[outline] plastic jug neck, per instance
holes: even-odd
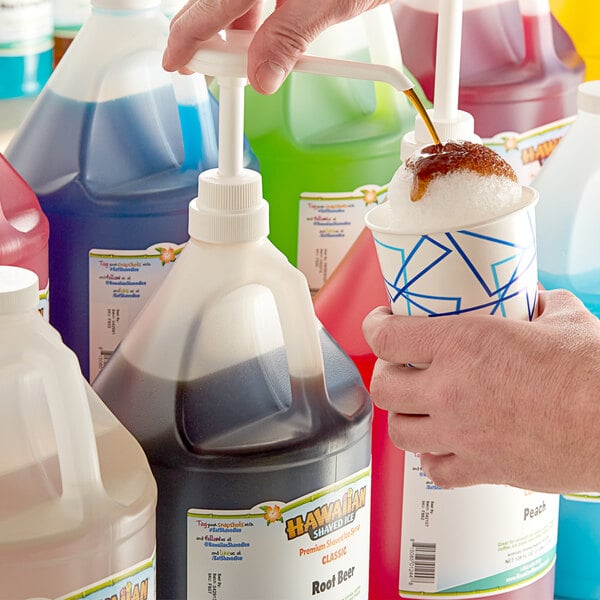
[[[19,267],[9,266],[0,266],[0,315],[19,314],[33,313],[36,309],[39,301],[39,283],[37,275],[31,271]]]
[[[145,10],[160,7],[160,0],[91,0],[92,8],[117,12],[121,12]]]

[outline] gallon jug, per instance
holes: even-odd
[[[268,239],[268,206],[262,195],[260,174],[242,167],[243,104],[249,32],[228,32],[226,39],[211,38],[187,66],[216,78],[220,88],[219,168],[201,173],[197,198],[190,203],[189,228],[191,239],[157,293],[152,297],[93,385],[145,448],[159,487],[157,550],[159,599],[181,599],[207,595],[225,600],[302,600],[318,595],[340,598],[367,598],[368,590],[369,555],[371,401],[352,362],[316,321],[306,279]],[[373,65],[366,65],[365,73],[370,76]]]
[[[553,13],[572,39],[578,53],[585,62],[585,80],[600,80],[600,35],[598,35],[598,27],[600,23],[600,4],[595,0],[550,0],[551,9]]]
[[[48,220],[42,211],[36,196],[27,184],[0,153],[0,265],[16,266],[31,270],[37,275],[40,287],[38,309],[48,321],[48,247],[49,229]]]
[[[62,342],[59,335],[37,312],[38,280],[34,272],[18,267],[0,266],[0,448],[2,459],[0,475],[0,599],[5,600],[87,598],[155,599],[155,570],[154,565],[156,486],[146,459],[138,443],[112,415],[82,377],[75,355]]]
[[[187,77],[165,73],[161,63],[169,25],[156,0],[93,0],[91,13],[5,152],[8,159],[36,193],[50,224],[49,267],[53,290],[52,324],[58,329],[67,345],[77,353],[84,375],[93,380],[143,305],[170,269],[187,237],[187,204],[196,191],[198,172],[217,163],[216,139],[205,81],[201,75]]]
[[[271,223],[270,240],[305,274],[313,293],[322,286],[362,230],[364,214],[369,207],[384,200],[386,186],[398,165],[401,136],[411,127],[415,113],[406,99],[388,86],[380,83],[310,76],[293,71],[278,91],[271,96],[264,96],[249,88],[246,92],[246,134],[261,166],[265,196],[270,199]],[[402,62],[389,5],[383,5],[347,22],[336,25],[323,32],[309,47],[307,53],[327,57],[367,61],[401,68]]]
[[[17,0],[0,4],[0,101],[7,98],[12,98],[37,95],[45,84],[52,72],[53,29],[53,11],[52,0],[42,0],[38,2],[32,2],[25,0]]]
[[[547,289],[564,288],[574,292],[596,316],[600,318],[600,243],[598,237],[598,224],[600,220],[600,156],[594,149],[600,136],[600,81],[591,81],[580,84],[578,94],[578,115],[570,130],[544,165],[533,184],[540,194],[540,202],[537,213],[539,272],[539,280]],[[600,597],[600,494],[598,490],[593,493],[583,490],[581,494],[566,495],[561,497],[556,575],[556,597],[582,600]]]
[[[465,0],[464,5],[459,107],[475,116],[476,134],[486,138],[505,131],[523,132],[576,114],[576,88],[583,78],[583,65],[566,33],[551,15],[547,0]],[[432,98],[435,63],[435,44],[438,0],[395,0],[393,12],[405,64],[421,84],[428,97]]]

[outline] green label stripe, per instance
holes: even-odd
[[[539,578],[551,569],[554,563],[556,554],[556,549],[555,547],[538,558],[525,564],[496,575],[488,577],[462,585],[435,592],[416,592],[408,590],[399,590],[399,594],[409,594],[412,596],[421,596],[427,598],[461,596],[470,596],[496,594],[500,592],[505,592],[515,588],[520,587]],[[522,579],[520,575],[536,564],[536,572]],[[511,580],[515,583],[506,583]]]
[[[47,50],[52,48],[54,43],[52,34],[24,41],[21,40],[13,42],[6,42],[0,43],[0,51],[10,51],[14,53],[17,51],[24,53],[32,53],[35,51]]]
[[[73,38],[78,33],[81,28],[81,24],[77,25],[66,25],[58,27],[55,27],[54,32],[55,37],[66,37]]]
[[[304,195],[308,193],[301,193],[300,198],[301,201],[329,201],[333,202],[361,200],[364,196],[364,192],[368,191],[375,191],[375,195],[378,197],[388,192],[388,186],[386,186],[378,189],[379,190],[374,190],[371,188],[365,188],[363,193],[356,192],[354,195],[342,196],[336,196],[338,195],[330,196],[310,196]]]
[[[320,491],[294,503],[288,504],[281,511],[282,514],[291,510],[312,502],[362,480],[366,477],[370,476],[372,468],[368,468],[348,479],[332,485]],[[215,513],[196,513],[188,511],[187,516],[191,517],[211,519],[217,518],[224,519],[264,518],[264,513],[250,513],[245,515],[237,514],[232,515]]]
[[[64,600],[80,600],[87,597],[91,594],[102,590],[110,586],[113,586],[126,579],[134,576],[146,570],[153,568],[154,564],[154,555],[152,558],[127,572],[120,575],[104,581],[93,587],[84,590],[72,596],[65,597]]]
[[[593,495],[589,494],[564,494],[563,497],[564,499],[571,500],[589,502],[600,502],[600,495],[594,494]]]
[[[160,257],[160,253],[154,254],[134,254],[130,255],[114,254],[109,254],[89,253],[90,258],[118,259],[122,260],[145,259],[156,259]],[[176,248],[173,253],[176,255],[180,254],[183,248]]]

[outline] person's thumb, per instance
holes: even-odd
[[[331,25],[348,19],[376,6],[384,3],[389,0],[287,0],[283,2],[278,2],[279,6],[265,21],[256,33],[250,46],[248,58],[248,77],[251,85],[262,94],[272,94],[279,88],[299,58],[306,50],[309,44],[325,29]]]

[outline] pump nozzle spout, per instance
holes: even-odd
[[[217,77],[225,76],[245,78],[247,73],[247,56],[248,48],[253,36],[253,32],[239,30],[226,32],[226,36],[222,37],[218,35],[204,42],[187,66],[193,71]],[[299,72],[381,82],[387,83],[399,91],[405,91],[414,87],[413,83],[401,70],[385,65],[304,55],[298,60],[293,70]]]

